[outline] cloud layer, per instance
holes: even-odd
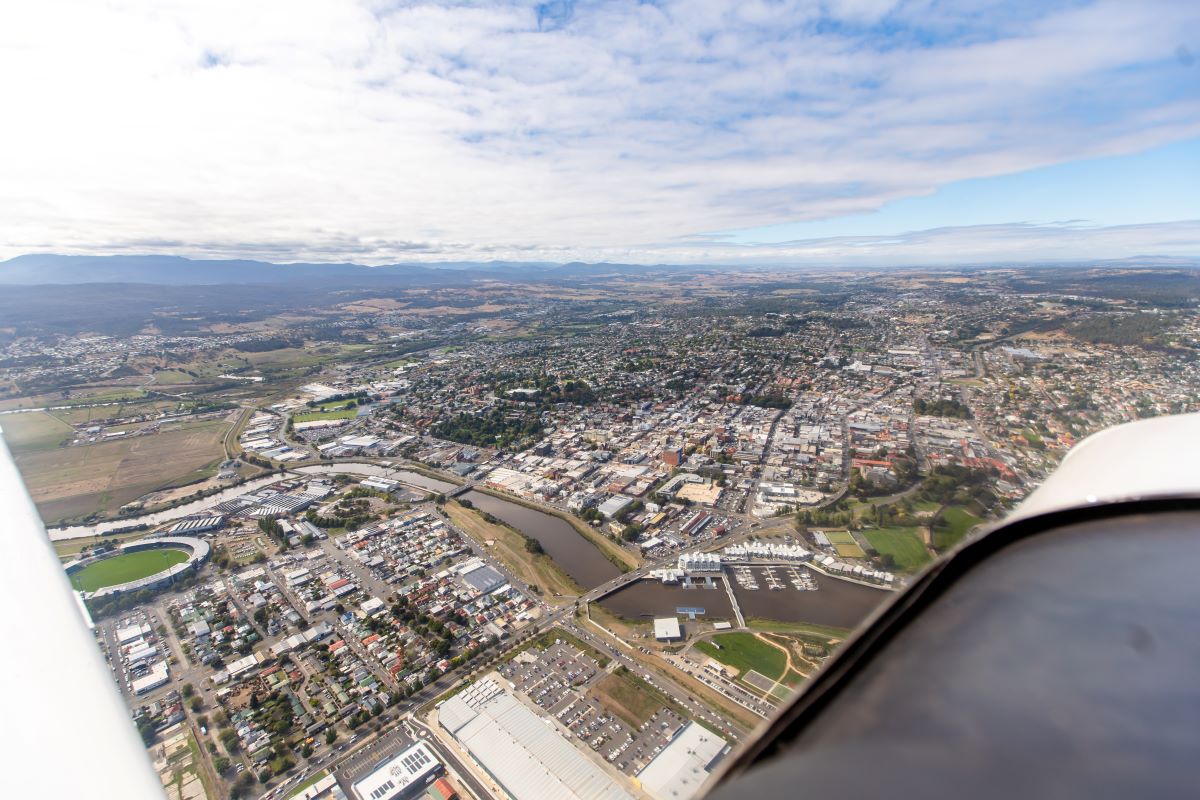
[[[1200,135],[1200,70],[1194,63],[1200,8],[1193,2],[1014,3],[853,0],[842,2],[757,1],[466,3],[305,2],[49,2],[0,7],[0,107],[9,110],[0,131],[0,257],[34,250],[68,252],[153,251],[321,260],[485,259],[666,261],[823,258],[882,263],[930,259],[955,246],[1003,257],[1090,257],[1098,242],[1131,249],[1101,255],[1159,252],[1200,254],[1195,228],[1185,225],[1096,230],[1018,226],[911,234],[900,241],[838,239],[755,248],[716,244],[706,233],[857,213],[955,181],[1004,174],[1074,159],[1126,153]]]

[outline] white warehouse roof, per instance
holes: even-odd
[[[644,790],[657,800],[687,800],[697,794],[712,770],[715,761],[728,750],[727,741],[695,722],[691,722],[681,730],[669,744],[638,774],[638,780]]]
[[[659,640],[672,639],[679,639],[682,635],[680,625],[676,617],[670,617],[666,618],[656,618],[654,621],[655,638]]]
[[[465,691],[446,701],[439,711],[440,723],[466,747],[477,762],[516,800],[632,800],[631,796],[621,788],[598,766],[577,749],[554,728],[515,698],[489,680],[477,686],[481,691]]]

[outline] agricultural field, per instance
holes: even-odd
[[[864,558],[866,554],[849,531],[826,531],[825,534],[834,547],[838,555],[845,558]]]
[[[40,411],[6,415],[0,418],[0,427],[5,441],[13,454],[55,449],[71,437],[73,430],[71,426],[48,413]]]
[[[905,572],[910,572],[919,569],[932,560],[918,529],[910,527],[890,527],[879,529],[869,529],[862,532],[874,550],[881,556],[891,556],[895,568]]]
[[[0,401],[0,410],[5,410],[62,406],[71,406],[94,403],[114,403],[120,401],[137,401],[146,399],[146,394],[141,388],[105,386],[72,388],[68,394],[58,393],[9,398]]]
[[[158,433],[82,446],[18,452],[15,459],[27,487],[45,522],[51,524],[99,513],[113,513],[122,506],[152,491],[201,479],[211,473],[224,457],[222,439],[230,424],[222,419],[167,425]]]
[[[189,554],[183,550],[166,549],[162,550],[149,550],[123,554],[108,558],[89,565],[71,576],[71,583],[76,590],[92,592],[105,587],[124,583],[153,575],[170,567],[187,561]]]
[[[197,380],[185,372],[178,370],[160,370],[153,373],[154,383],[155,385],[173,386],[192,383]]]

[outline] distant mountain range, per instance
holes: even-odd
[[[0,262],[0,285],[51,285],[107,283],[166,285],[260,285],[305,283],[311,288],[355,287],[370,288],[421,285],[437,286],[460,285],[490,278],[540,281],[577,278],[608,274],[673,271],[706,272],[716,268],[573,263],[561,264],[538,262],[435,262],[371,267],[352,263],[298,263],[280,264],[251,260],[198,260],[175,256],[149,255],[125,256],[75,256],[48,254],[30,254]]]
[[[253,260],[210,260],[161,255],[76,256],[51,254],[28,254],[0,262],[0,285],[20,286],[106,284],[138,284],[164,286],[282,285],[313,290],[459,286],[490,279],[544,283],[562,280],[582,280],[608,275],[687,274],[758,271],[783,268],[760,265],[637,265],[613,263],[489,262],[428,262],[372,266],[350,263],[275,263]],[[965,264],[960,267],[927,267],[936,271],[990,267],[1198,268],[1200,260],[1174,257],[1138,256],[1129,258],[1086,262],[1013,264],[1009,263]],[[813,272],[813,267],[795,267],[798,272]]]

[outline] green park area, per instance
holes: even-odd
[[[96,562],[71,575],[71,582],[76,590],[92,592],[105,587],[116,585],[151,576],[170,567],[187,561],[189,554],[183,550],[169,549],[155,549],[122,554]]]
[[[896,569],[907,572],[918,570],[930,561],[931,557],[917,528],[913,527],[889,527],[877,529],[869,529],[862,532],[874,550],[882,557],[891,556],[891,563]]]
[[[751,669],[773,681],[779,679],[787,667],[787,660],[783,651],[750,633],[734,632],[715,635],[708,641],[697,642],[695,648],[723,664],[737,670],[739,677],[744,677]]]
[[[957,506],[951,506],[944,509],[935,522],[933,528],[933,543],[938,552],[943,552],[959,543],[973,527],[981,522],[981,518]]]

